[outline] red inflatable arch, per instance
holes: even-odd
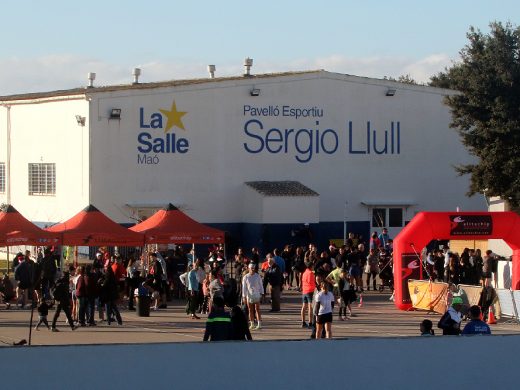
[[[513,212],[419,212],[397,236],[394,241],[394,265],[395,305],[402,310],[406,310],[412,307],[407,284],[409,279],[422,279],[423,268],[419,263],[416,253],[420,253],[424,247],[428,245],[430,241],[435,239],[444,240],[462,240],[502,239],[513,249],[512,274],[512,289],[520,290],[520,216]]]

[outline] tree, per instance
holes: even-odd
[[[453,89],[460,92],[446,97],[445,101],[452,111],[452,121],[451,126],[457,130],[470,154],[478,158],[476,163],[455,167],[460,175],[468,174],[472,176],[468,196],[481,193],[487,196],[497,196],[509,201],[514,208],[520,205],[520,28],[514,27],[509,23],[505,24],[495,22],[490,24],[490,33],[486,35],[479,30],[471,27],[467,35],[469,42],[460,52],[461,62],[431,78],[430,85],[440,87]]]

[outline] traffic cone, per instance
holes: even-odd
[[[364,295],[360,294],[358,307],[363,307],[363,296]]]
[[[487,323],[490,324],[497,324],[497,322],[494,313],[493,306],[491,306],[489,307],[488,318]]]

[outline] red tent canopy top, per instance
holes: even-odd
[[[145,239],[147,244],[156,243],[165,244],[169,243],[182,244],[220,243],[224,242],[225,234],[223,231],[202,224],[192,219],[170,203],[166,208],[158,211],[148,219],[130,228],[132,231],[145,233]]]
[[[50,245],[57,245],[60,241],[60,235],[43,230],[28,220],[15,209],[12,205],[8,205],[6,209],[0,212],[0,246],[33,245],[45,246]]]
[[[77,246],[142,246],[144,242],[144,235],[130,230],[109,219],[106,215],[99,211],[96,207],[90,205],[84,209],[73,217],[66,221],[45,229],[50,232],[62,233],[62,240],[64,245]]]

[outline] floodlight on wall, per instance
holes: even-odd
[[[259,88],[252,88],[250,91],[250,95],[256,97],[260,95],[261,91]]]
[[[121,111],[123,111],[119,108],[114,108],[110,110],[110,115],[109,119],[115,119],[120,120],[121,118]]]
[[[390,89],[387,89],[385,96],[386,94],[386,96],[391,97],[395,95],[396,93],[396,89],[388,88]]]
[[[79,115],[75,115],[76,120],[78,125],[83,127],[84,126],[85,126],[86,121],[86,117]]]

